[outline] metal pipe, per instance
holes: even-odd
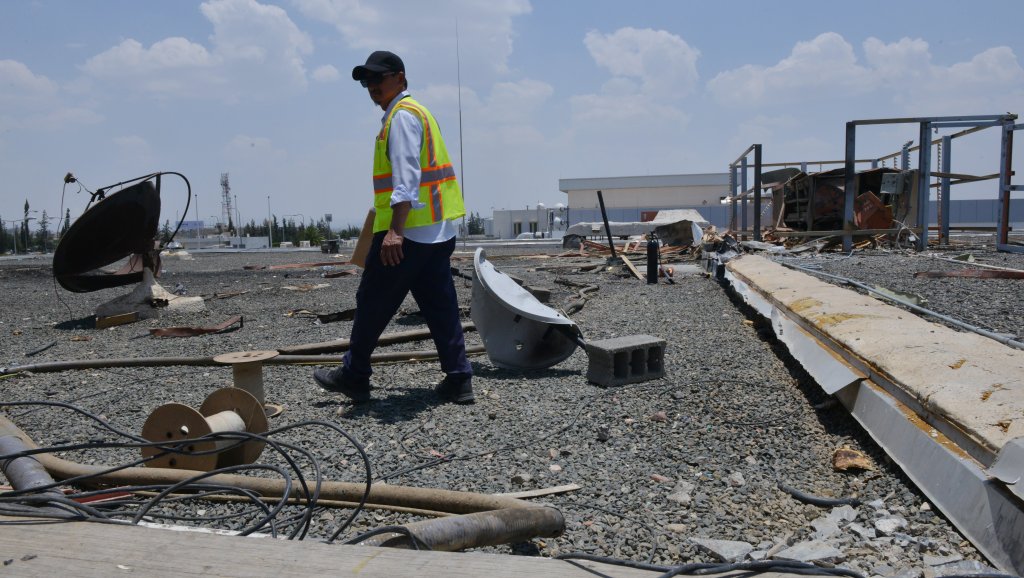
[[[410,508],[439,511],[461,515],[440,519],[448,523],[435,526],[424,524],[419,525],[426,539],[437,540],[436,549],[455,550],[470,544],[495,544],[496,537],[511,536],[519,541],[533,537],[554,537],[564,532],[564,519],[558,509],[534,505],[518,499],[501,496],[433,489],[376,484],[371,486],[367,502]],[[108,466],[80,464],[45,453],[34,456],[55,479],[81,478],[76,482],[84,486],[137,485],[171,485],[203,473],[190,470],[132,467],[114,471]],[[262,496],[284,498],[298,497],[299,489],[293,485],[291,496],[285,496],[286,480],[261,478],[232,474],[219,474],[206,478],[205,483],[235,487],[252,491]],[[320,485],[320,497],[326,500],[359,502],[366,490],[366,484],[326,481]],[[10,436],[16,438],[29,450],[39,447],[10,420],[0,415],[0,439]],[[462,514],[488,513],[488,516],[475,516],[461,523]]]
[[[119,358],[76,360],[30,364],[0,369],[0,377],[30,371],[36,373],[45,373],[85,369],[139,367],[190,366],[219,366],[212,357],[146,357],[142,358]],[[289,365],[294,364],[339,363],[343,360],[341,355],[280,355],[263,363],[270,365]],[[435,350],[407,351],[376,353],[371,356],[371,363],[377,363],[433,359],[438,355]],[[466,354],[477,354],[487,351],[483,345],[467,347]]]
[[[434,550],[453,551],[511,543],[523,542],[537,536],[556,537],[564,531],[564,521],[560,513],[553,508],[511,508],[414,522],[404,525],[420,544],[424,544]],[[400,533],[386,533],[361,541],[361,545],[407,548],[411,549],[415,547],[410,536]]]
[[[276,348],[280,354],[314,354],[347,351],[350,346],[350,340],[345,339],[321,342]],[[431,338],[430,329],[418,329],[407,331],[390,333],[382,335],[377,342],[378,346],[422,340]],[[463,322],[462,327],[463,331],[475,331],[475,325],[471,322]]]
[[[8,480],[13,488],[20,491],[29,490],[53,484],[54,480],[47,472],[44,466],[35,458],[31,456],[20,456],[9,459],[0,460],[0,469]],[[30,449],[20,437],[10,434],[0,436],[0,456],[16,455]],[[62,495],[57,489],[49,490],[56,495]]]
[[[617,257],[615,248],[605,207],[602,191],[598,189],[597,194],[605,228],[608,239],[611,255],[613,259]]]
[[[911,303],[893,296],[887,295],[870,286],[849,278],[843,277],[822,272],[785,262],[779,261],[779,263],[787,267],[849,284],[904,306],[916,312],[931,316],[961,328],[995,340],[1005,345],[1018,349],[1024,350],[1024,342],[1017,341],[1011,337],[995,333]]]

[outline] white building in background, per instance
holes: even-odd
[[[502,210],[495,210],[489,227],[485,219],[485,232],[488,236],[501,239],[532,238],[560,238],[566,229],[566,218],[568,211],[565,203],[555,203],[551,205],[542,203],[525,209]]]
[[[559,190],[566,194],[565,202],[542,205],[515,210],[494,210],[492,223],[485,220],[485,233],[492,238],[513,239],[527,233],[559,238],[570,225],[583,222],[602,222],[597,192],[601,190],[609,222],[644,222],[652,220],[660,210],[694,209],[707,221],[721,230],[728,228],[731,212],[731,206],[720,201],[729,195],[729,174],[725,172],[670,175],[559,179]],[[994,227],[999,208],[997,199],[960,199],[952,197],[949,219],[952,227]],[[1009,217],[1011,229],[1017,231],[1024,227],[1024,199],[1011,199]],[[762,198],[762,224],[768,225],[771,215],[771,193],[763,193]],[[746,227],[753,226],[753,199],[747,202]],[[937,202],[931,200],[929,224],[936,225]],[[741,202],[737,207],[737,226],[744,224]]]
[[[567,195],[567,214],[566,221],[568,225],[583,222],[601,222],[602,218],[597,192],[601,190],[609,222],[644,222],[653,220],[658,211],[674,209],[692,209],[698,211],[708,222],[721,228],[728,225],[730,206],[721,204],[721,199],[729,195],[729,173],[700,173],[693,174],[592,178],[559,179],[559,189]],[[752,217],[752,205],[748,210],[748,218]]]
[[[512,239],[532,233],[538,236],[561,237],[570,225],[582,222],[601,222],[602,218],[597,195],[599,189],[602,193],[609,221],[626,222],[644,222],[652,220],[658,211],[674,209],[695,209],[710,223],[723,228],[728,224],[729,206],[721,204],[721,199],[729,194],[729,173],[702,173],[698,174],[620,177],[559,179],[559,189],[567,195],[565,201],[513,210],[494,210],[493,222],[486,230],[488,236],[503,239]],[[748,210],[748,219],[752,214],[752,203]]]

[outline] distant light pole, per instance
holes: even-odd
[[[5,220],[0,223],[0,234],[6,235],[6,230],[1,223],[11,223],[12,229],[12,240],[14,244],[14,254],[17,254],[17,247],[18,235],[17,230],[16,223],[21,223],[23,219],[14,219],[10,220]]]
[[[197,248],[199,248],[199,232],[200,234],[199,227],[199,223],[200,223],[199,219],[198,200],[198,195],[196,192],[195,197],[196,202],[195,205],[195,216],[196,224],[195,235],[197,244]]]
[[[268,220],[267,218],[268,225],[268,229],[269,243],[271,250],[273,247],[273,223],[271,219],[271,215],[272,215],[270,206],[270,195],[267,195],[268,215]]]
[[[241,237],[240,231],[242,226],[241,222],[240,215],[237,198],[237,195],[234,195],[235,217],[235,226],[236,236]]]

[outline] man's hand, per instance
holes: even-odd
[[[394,266],[399,264],[404,257],[402,250],[402,245],[405,237],[393,230],[388,230],[383,240],[380,255],[382,263],[386,266]]]
[[[411,208],[411,202],[405,201],[392,205],[392,218],[389,229],[383,239],[380,256],[384,266],[394,266],[399,264],[404,257],[402,250],[402,246],[404,239],[404,226]]]

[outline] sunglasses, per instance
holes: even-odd
[[[397,72],[387,72],[380,74],[370,75],[364,78],[359,81],[362,87],[366,88],[371,85],[376,85],[381,83],[384,78],[398,74]]]

